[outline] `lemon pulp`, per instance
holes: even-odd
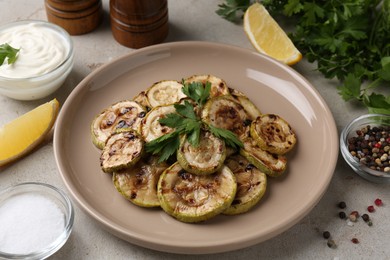
[[[59,105],[58,100],[54,99],[49,102],[45,103],[8,123],[1,127],[0,128],[0,167],[26,154],[38,145],[44,138],[53,126],[59,110]]]
[[[261,3],[253,3],[246,11],[244,15],[244,29],[250,41],[258,52],[265,54],[286,64],[292,65],[298,62],[302,59],[302,55],[284,31],[272,17]]]

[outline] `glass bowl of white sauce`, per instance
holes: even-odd
[[[34,20],[24,20],[10,23],[0,26],[0,45],[7,44],[13,48],[18,49],[15,63],[8,64],[8,57],[0,66],[0,94],[19,100],[34,100],[43,98],[53,93],[63,84],[73,67],[73,60],[74,52],[72,39],[68,33],[62,28],[49,22]]]
[[[63,246],[70,236],[74,220],[74,210],[71,202],[67,195],[59,189],[49,184],[33,182],[28,182],[15,185],[0,191],[0,259],[44,259],[52,255],[56,252]]]

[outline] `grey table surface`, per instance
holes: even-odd
[[[388,245],[390,238],[390,197],[389,186],[371,183],[356,175],[339,156],[334,175],[326,193],[310,213],[290,229],[279,235],[262,243],[246,248],[234,251],[209,255],[182,255],[159,252],[133,245],[114,236],[104,230],[79,208],[75,208],[76,216],[73,231],[67,243],[49,259],[223,259],[390,259],[390,249]],[[0,125],[4,124],[54,97],[63,103],[71,91],[86,76],[98,67],[134,50],[122,46],[115,41],[110,30],[109,17],[109,0],[103,0],[104,18],[99,27],[91,33],[79,36],[72,36],[75,48],[75,62],[73,70],[60,90],[45,99],[34,101],[17,101],[0,95]],[[169,0],[169,20],[170,32],[165,42],[197,40],[217,42],[254,50],[247,38],[241,25],[236,25],[226,21],[215,14],[218,4],[224,1],[212,0]],[[53,150],[53,143],[49,141],[33,153],[4,169],[0,170],[0,189],[22,182],[31,181],[45,182],[66,190],[56,166]],[[367,112],[364,108],[343,101],[336,90],[337,82],[326,79],[316,71],[314,66],[304,59],[293,68],[304,76],[319,92],[327,103],[333,115],[339,132],[352,118]],[[43,0],[0,0],[0,25],[17,20],[30,19],[47,20]],[[342,200],[348,203],[349,208],[363,212],[378,196],[385,204],[372,215],[374,225],[370,227],[361,221],[351,227],[337,217],[337,209],[335,205]],[[329,230],[337,244],[337,248],[328,248],[321,234],[325,230]],[[355,244],[350,241],[352,237],[357,237],[361,243]]]

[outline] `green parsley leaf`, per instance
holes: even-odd
[[[229,131],[229,130],[216,127],[212,126],[213,125],[208,125],[209,128],[211,133],[217,137],[222,139],[225,140],[226,145],[236,149],[244,147],[242,143],[233,132]]]
[[[387,100],[385,96],[381,94],[372,93],[371,95],[367,96],[366,97],[365,101],[364,101],[369,110],[370,113],[388,113],[388,112],[390,109],[390,104],[389,100]]]
[[[184,117],[190,118],[194,120],[198,119],[197,118],[196,113],[195,115],[194,107],[191,103],[186,100],[185,99],[184,104],[174,104],[175,109],[178,114]]]
[[[339,93],[345,101],[347,101],[356,98],[356,99],[360,98],[360,92],[361,80],[354,75],[353,73],[349,73],[346,78],[343,85],[338,88],[339,89]]]
[[[12,64],[16,61],[17,57],[17,54],[19,51],[20,50],[12,47],[7,43],[0,45],[0,66],[3,65],[6,59],[7,58],[8,58],[7,62],[8,64]]]
[[[294,14],[299,13],[302,9],[303,11],[303,6],[300,2],[300,0],[294,0],[292,1],[288,1],[288,3],[284,6],[284,10],[283,10],[285,15],[290,16]],[[270,0],[272,1],[274,0]]]
[[[188,133],[186,136],[186,137],[188,141],[193,147],[197,147],[199,145],[200,141],[201,123],[197,123],[196,125],[193,121],[193,124],[191,128],[191,131],[188,131]]]
[[[190,83],[183,83],[184,87],[183,86],[182,92],[197,103],[198,106],[202,107],[206,102],[210,94],[211,87],[211,83],[207,81],[205,85],[204,86],[202,82],[192,82]]]
[[[158,154],[160,156],[158,162],[160,163],[167,160],[173,155],[175,154],[180,145],[180,141],[179,136],[177,131],[167,134],[155,139],[150,142],[146,143],[145,146],[146,152],[150,153],[154,155]]]
[[[178,114],[174,113],[171,113],[167,115],[163,118],[160,118],[159,121],[162,125],[169,126],[167,127],[173,128],[178,127],[176,126],[181,125],[184,118]]]
[[[241,19],[242,15],[249,6],[251,1],[249,0],[226,0],[226,3],[220,4],[218,5],[219,9],[215,12],[219,15],[225,19],[232,22],[237,23],[242,20]]]

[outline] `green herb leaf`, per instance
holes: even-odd
[[[224,140],[226,144],[227,145],[235,149],[242,148],[243,146],[242,142],[240,141],[234,133],[226,129],[224,129],[212,126],[213,125],[208,125],[209,128],[212,134],[216,135],[215,136]]]
[[[345,101],[347,101],[355,98],[357,99],[359,98],[361,93],[360,92],[361,80],[354,75],[353,73],[349,73],[346,78],[343,85],[338,88],[339,89],[339,93]]]
[[[219,9],[215,12],[219,15],[225,19],[226,19],[232,22],[237,23],[242,20],[241,19],[242,15],[249,6],[251,1],[249,0],[226,0],[226,3],[220,4],[218,5]]]
[[[202,107],[206,102],[209,97],[211,88],[211,83],[207,81],[205,85],[204,86],[202,82],[192,82],[190,83],[183,83],[184,87],[183,86],[182,92],[197,103],[198,106]]]
[[[174,113],[171,113],[167,115],[163,118],[160,118],[159,121],[162,125],[169,126],[167,127],[173,128],[178,127],[176,126],[181,125],[184,118],[178,114]]]
[[[6,59],[7,58],[8,58],[7,61],[8,64],[12,64],[16,61],[17,57],[17,54],[19,51],[20,50],[12,47],[7,43],[0,45],[0,66],[3,65]]]
[[[196,147],[199,145],[200,141],[201,123],[197,123],[197,124],[194,123],[191,128],[191,129],[186,136],[186,137],[188,141],[192,146]]]
[[[150,153],[154,155],[158,154],[160,156],[158,161],[159,163],[168,160],[171,156],[175,154],[180,145],[179,134],[176,130],[175,132],[170,133],[162,136],[153,140],[153,141],[146,143],[145,146],[146,152]]]
[[[186,100],[185,99],[184,104],[174,104],[174,106],[176,110],[177,113],[184,117],[190,118],[194,120],[198,119],[197,118],[197,117],[194,110],[195,110],[193,105],[189,102]]]

